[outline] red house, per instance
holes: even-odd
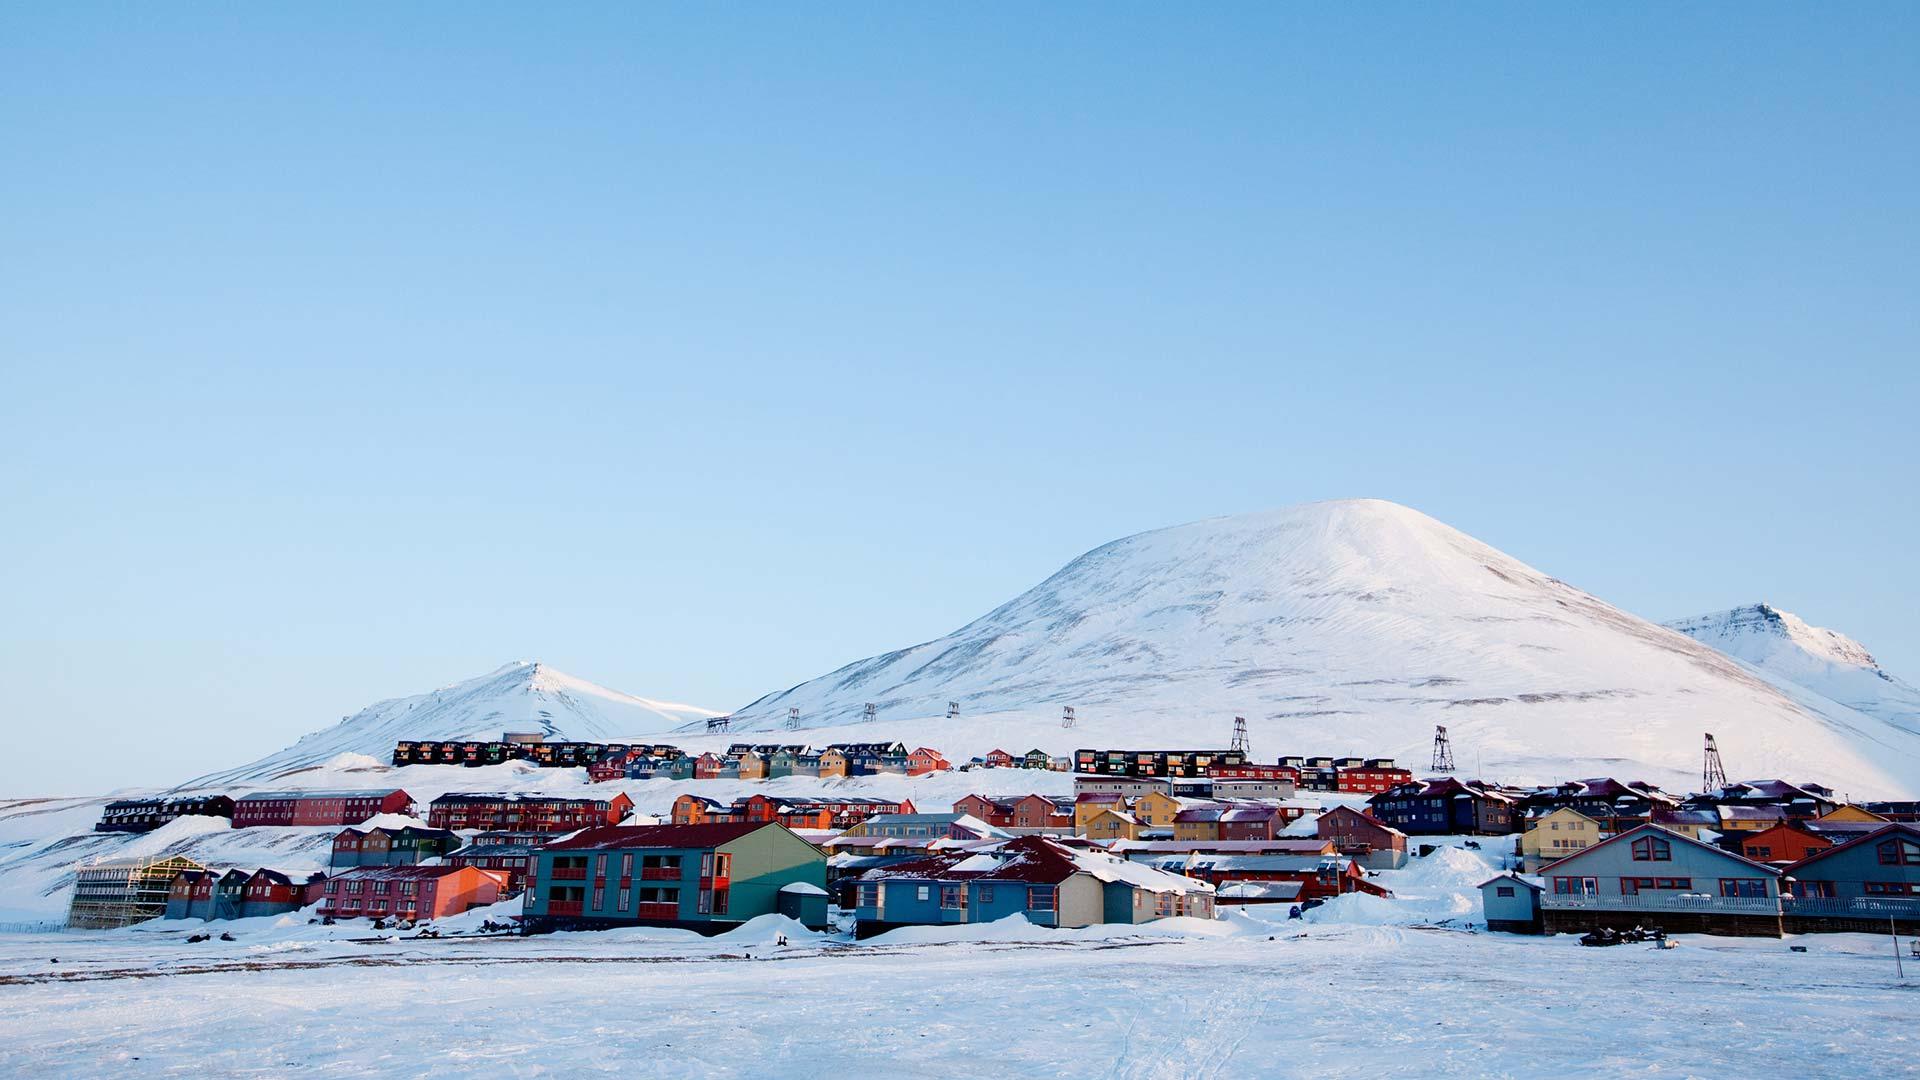
[[[618,781],[625,778],[628,764],[632,761],[649,755],[649,747],[637,747],[610,753],[598,759],[586,768],[590,782],[598,783]]]
[[[1409,770],[1395,767],[1393,759],[1366,759],[1360,765],[1348,766],[1336,765],[1336,790],[1343,792],[1355,792],[1374,793],[1383,792],[1397,785],[1410,782],[1414,777]]]
[[[912,776],[924,775],[939,771],[945,771],[951,768],[950,764],[939,751],[930,748],[922,747],[910,752],[907,761],[907,775]]]
[[[413,801],[405,791],[398,789],[348,791],[287,791],[254,793],[235,799],[233,827],[347,825],[357,824],[382,813],[410,813]]]
[[[1016,760],[1012,754],[997,748],[988,752],[984,757],[984,762],[988,767],[1009,768],[1016,766]]]
[[[693,779],[714,779],[720,777],[726,765],[726,759],[711,752],[705,752],[695,759],[693,774]]]
[[[490,831],[565,833],[597,825],[618,824],[631,814],[633,802],[625,793],[618,793],[608,799],[554,796],[517,793],[447,793],[434,800],[429,811],[429,826],[439,829],[470,829]]]
[[[1366,812],[1345,806],[1336,806],[1320,816],[1315,823],[1316,837],[1333,842],[1339,853],[1359,861],[1363,866],[1372,869],[1398,869],[1406,860],[1406,834],[1383,823]]]
[[[473,907],[494,903],[507,882],[507,874],[459,865],[357,867],[326,880],[323,887],[320,915],[334,918],[395,917],[412,920],[437,918],[459,914]]]

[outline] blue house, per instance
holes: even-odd
[[[1911,932],[1920,932],[1920,827],[1910,824],[1892,823],[1815,854],[1785,868],[1791,887],[1784,906],[1790,931],[1841,930],[1876,932],[1887,930],[1890,922]]]
[[[856,882],[856,936],[864,938],[903,926],[989,922],[1019,914],[1041,926],[1080,927],[1106,923],[1140,923],[1173,916],[1214,917],[1214,886],[1125,860],[1095,847],[1070,844],[1049,836],[1031,835],[990,846],[974,846],[870,870]]]
[[[540,848],[528,873],[523,912],[529,930],[590,929],[629,925],[678,927],[716,934],[758,916],[788,910],[812,910],[813,906],[796,898],[807,891],[794,889],[783,909],[782,890],[789,885],[806,884],[825,891],[826,858],[818,849],[777,822],[733,822],[700,824],[612,825],[586,829]]]

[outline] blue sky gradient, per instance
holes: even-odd
[[[0,667],[8,726],[107,749],[53,776],[25,761],[0,762],[0,794],[166,782],[260,755],[364,705],[533,657],[626,691],[729,708],[862,656],[946,633],[1110,538],[1201,517],[1362,494],[1408,503],[1643,616],[1666,619],[1763,599],[1860,638],[1894,672],[1920,679],[1914,552],[1920,340],[1920,9],[1910,4],[1442,8],[1086,5],[937,7],[336,5],[320,8],[14,4],[0,9],[0,370],[0,498]]]

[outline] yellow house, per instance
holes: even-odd
[[[765,758],[757,752],[747,751],[738,758],[739,779],[765,779],[767,775],[767,763]]]
[[[1076,799],[1074,817],[1074,830],[1077,835],[1088,836],[1088,826],[1096,818],[1109,811],[1125,813],[1127,809],[1127,803],[1124,797],[1118,794],[1083,794]]]
[[[848,761],[845,754],[835,749],[827,749],[820,754],[818,775],[823,778],[830,777],[846,777],[848,770]]]
[[[1088,821],[1084,833],[1087,839],[1104,842],[1123,839],[1136,840],[1140,838],[1141,823],[1131,814],[1110,807],[1102,810]]]
[[[1183,807],[1182,801],[1165,792],[1156,790],[1143,795],[1134,801],[1131,812],[1146,828],[1161,829],[1172,829],[1175,824],[1174,819]]]
[[[1176,815],[1173,823],[1174,839],[1180,841],[1211,841],[1220,839],[1219,811],[1205,808],[1189,808]]]
[[[1520,849],[1524,867],[1535,868],[1547,862],[1573,854],[1597,843],[1608,835],[1603,832],[1599,822],[1571,808],[1561,808],[1532,821],[1520,840]]]
[[[1887,822],[1889,819],[1852,804],[1844,804],[1817,819],[1823,821],[1854,822]]]

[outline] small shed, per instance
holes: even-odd
[[[1537,934],[1543,932],[1541,900],[1544,889],[1541,879],[1508,871],[1479,885],[1483,900],[1483,913],[1490,931]]]
[[[778,891],[776,912],[790,918],[813,930],[825,930],[828,925],[828,894],[825,889],[807,882],[791,882]]]

